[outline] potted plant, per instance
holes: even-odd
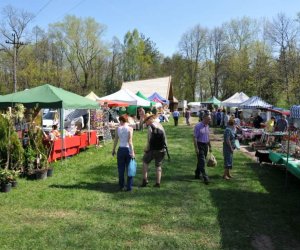
[[[13,176],[11,171],[7,169],[1,169],[0,172],[0,178],[1,188],[1,192],[8,192],[10,191],[12,186],[11,181],[13,180]]]
[[[11,170],[11,177],[12,177],[11,181],[12,187],[16,187],[17,185],[17,179],[19,176],[20,175],[20,171],[18,170]]]

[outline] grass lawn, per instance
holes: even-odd
[[[139,188],[142,179],[141,160],[146,138],[146,130],[133,133],[137,161],[139,165],[132,192],[118,192],[116,159],[111,156],[112,143],[108,143],[102,148],[90,148],[74,157],[54,163],[54,176],[42,181],[32,181],[20,178],[18,187],[9,193],[0,193],[0,249],[300,249],[300,181],[292,176],[288,176],[288,186],[285,188],[285,172],[271,165],[260,166],[240,152],[235,153],[233,179],[229,181],[222,180],[223,166],[221,141],[213,141],[213,151],[218,161],[218,167],[207,169],[211,182],[208,186],[193,178],[196,161],[192,138],[192,127],[184,126],[182,118],[178,127],[174,127],[172,121],[164,125],[167,133],[171,160],[164,163],[162,185],[160,189],[151,187],[155,182],[155,168],[151,164],[149,187]],[[222,133],[222,129],[215,132]]]

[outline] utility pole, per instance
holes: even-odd
[[[26,45],[22,42],[16,41],[16,34],[13,33],[12,36],[13,36],[13,40],[12,41],[6,40],[5,42],[8,44],[12,44],[13,46],[14,51],[13,58],[13,76],[14,88],[14,92],[18,91],[17,90],[17,55],[18,49],[21,47],[19,46]]]

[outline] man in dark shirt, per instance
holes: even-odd
[[[253,122],[253,126],[256,128],[260,128],[261,127],[261,123],[263,123],[263,119],[260,115],[259,112],[255,118],[254,118]]]

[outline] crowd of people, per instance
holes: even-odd
[[[156,173],[156,181],[153,187],[160,187],[161,183],[162,169],[162,165],[167,151],[167,140],[165,131],[161,123],[169,121],[168,113],[163,109],[158,110],[155,108],[145,111],[144,107],[139,107],[137,111],[137,117],[133,117],[127,114],[118,115],[118,120],[119,124],[116,128],[112,154],[117,156],[117,161],[120,190],[132,191],[133,182],[133,176],[128,176],[126,173],[130,160],[135,158],[133,139],[133,128],[130,124],[129,120],[134,119],[139,122],[139,130],[143,131],[147,127],[147,138],[143,158],[143,178],[140,186],[145,188],[148,184],[148,175],[149,165],[151,161],[155,161]],[[244,122],[243,112],[237,109],[233,112],[229,112],[220,109],[213,111],[203,110],[199,112],[199,121],[193,129],[194,145],[197,158],[197,163],[195,171],[195,179],[201,179],[205,184],[209,184],[209,178],[206,172],[206,160],[208,152],[212,152],[212,146],[210,140],[210,126],[218,126],[224,128],[223,141],[224,172],[223,177],[225,180],[229,180],[233,177],[230,172],[233,167],[233,154],[236,147],[236,138],[237,131]],[[260,112],[256,112],[254,116],[251,116],[248,120],[254,128],[260,128],[264,127],[266,132],[281,131],[286,131],[288,128],[288,122],[284,114],[277,120],[273,115],[267,122],[263,119]],[[53,125],[52,129],[47,136],[49,140],[53,141],[60,137],[57,125]],[[181,114],[176,108],[171,114],[174,121],[174,126],[178,126],[178,124]],[[183,115],[186,125],[190,126],[191,111],[187,108]],[[161,145],[154,140],[161,134]],[[127,181],[125,181],[127,175]]]

